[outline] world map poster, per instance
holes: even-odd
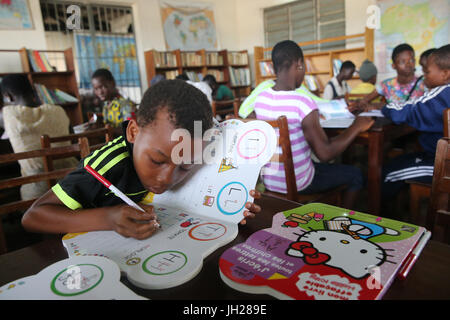
[[[33,29],[33,24],[27,0],[0,0],[0,29],[8,29],[12,30],[27,29]]]
[[[203,3],[199,4],[191,3],[187,4],[178,2],[161,0],[160,3],[162,21],[165,38],[166,46],[168,50],[198,50],[200,49],[213,50],[217,49],[217,41],[216,32],[213,9],[212,5]]]
[[[437,48],[449,43],[450,37],[450,22],[449,18],[450,6],[450,0],[378,0],[376,3],[380,10],[381,15],[380,24],[380,28],[375,30],[375,62],[378,68],[379,80],[385,79],[389,77],[395,77],[396,73],[391,66],[391,55],[394,48],[398,45],[404,43],[410,44],[415,49],[416,62],[416,66],[418,73],[422,73],[418,64],[420,54],[430,48]]]

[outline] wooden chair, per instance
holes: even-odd
[[[89,147],[87,138],[81,138],[79,143],[64,147],[49,148],[45,148],[38,150],[16,153],[0,155],[0,164],[12,163],[20,160],[41,157],[66,157],[69,155],[78,154],[82,156],[89,154]],[[62,178],[75,168],[66,168],[64,169],[58,169],[22,177],[17,177],[5,179],[0,181],[0,192],[4,192],[9,189],[31,183],[45,181]],[[36,199],[32,199],[30,200],[24,200],[14,201],[0,205],[0,218],[4,215],[15,212],[28,209]],[[0,254],[7,252],[6,242],[1,221],[0,219]]]
[[[64,142],[77,143],[80,138],[87,138],[90,146],[90,150],[95,150],[101,148],[105,144],[113,140],[113,131],[111,126],[107,125],[105,127],[98,129],[86,131],[78,134],[72,134],[64,136],[52,137],[47,136],[49,135],[42,135],[40,139],[41,139],[41,146],[43,149],[47,148],[51,148],[53,143],[59,143]],[[44,169],[46,172],[54,170],[53,160],[59,159],[62,157],[57,157],[46,156],[44,159]],[[49,186],[55,184],[55,180],[49,180]],[[75,152],[73,155],[68,154],[64,157],[68,157],[76,155]]]
[[[438,141],[435,160],[433,180],[432,184],[430,202],[427,214],[427,222],[426,224],[428,229],[433,232],[433,231],[437,225],[444,227],[444,241],[450,243],[450,138],[443,138]]]
[[[423,183],[411,180],[407,180],[406,183],[409,183],[410,209],[412,216],[413,222],[417,223],[419,219],[420,211],[420,204],[423,199],[429,199],[431,195],[431,189],[432,185],[427,183]],[[450,138],[450,108],[446,108],[443,113],[443,138]]]
[[[298,193],[295,175],[289,132],[287,118],[284,116],[280,116],[277,120],[271,121],[266,121],[273,127],[279,129],[279,133],[278,144],[281,148],[281,154],[276,154],[272,157],[271,162],[283,163],[286,178],[287,194],[284,194],[271,191],[264,191],[264,193],[275,197],[282,198],[305,204],[312,202],[322,202],[339,206],[341,206],[342,196],[342,192],[348,187],[344,185],[322,193],[303,195]]]
[[[212,108],[213,116],[226,114],[233,113],[234,117],[238,119],[238,114],[240,103],[240,98],[236,98],[232,100],[215,101],[214,99],[212,102]]]

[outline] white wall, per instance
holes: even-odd
[[[219,49],[238,50],[249,50],[251,66],[253,65],[253,46],[264,46],[263,8],[288,3],[292,0],[193,0],[193,2],[206,2],[214,5],[216,27]],[[147,89],[147,83],[143,51],[151,49],[166,50],[158,0],[124,0],[118,1],[96,0],[95,3],[105,3],[132,6],[135,28],[138,58],[143,89]],[[29,0],[35,29],[30,31],[0,31],[0,49],[17,49],[23,47],[34,49],[46,49],[46,43],[41,13],[39,4],[39,0]],[[364,30],[367,5],[376,0],[346,0],[346,34],[362,33]],[[90,2],[86,0],[79,0],[76,2]],[[2,62],[1,69],[5,70]],[[182,1],[191,2],[187,0]]]

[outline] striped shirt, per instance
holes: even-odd
[[[304,189],[312,182],[314,175],[314,167],[311,158],[311,150],[304,136],[302,128],[302,120],[311,112],[317,109],[317,105],[311,98],[294,91],[275,91],[271,88],[269,88],[259,94],[255,102],[255,111],[257,119],[267,121],[274,120],[283,115],[287,116],[293,160],[298,192]],[[267,189],[276,192],[287,193],[284,165],[279,163],[269,163],[264,169],[262,173],[264,183]],[[277,153],[281,153],[281,149],[278,145]],[[276,129],[277,135],[280,135]]]
[[[76,170],[73,171],[56,184],[52,189],[55,195],[69,208],[73,210],[91,208],[112,206],[124,203],[123,201],[85,170],[84,166],[88,164],[120,190],[125,193],[135,202],[139,202],[146,196],[148,192],[142,185],[134,168],[132,156],[132,145],[126,140],[125,136],[120,136],[100,149],[95,151],[85,158],[81,160]],[[121,125],[126,128],[127,121]]]

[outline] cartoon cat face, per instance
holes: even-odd
[[[370,268],[381,264],[386,260],[386,255],[383,249],[375,244],[363,239],[355,239],[351,236],[347,234],[339,232],[326,230],[311,231],[304,234],[298,238],[298,242],[293,243],[287,251],[288,255],[303,258],[307,264],[324,264],[341,270],[351,276],[358,279],[362,278],[370,274]]]

